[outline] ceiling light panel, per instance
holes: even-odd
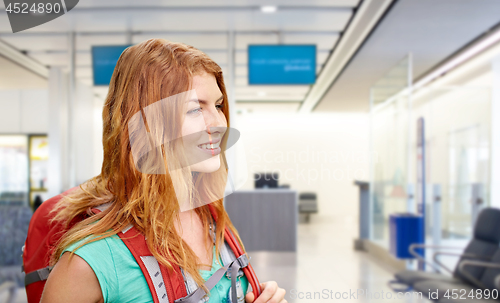
[[[264,13],[275,13],[277,10],[277,6],[261,6],[261,11]]]

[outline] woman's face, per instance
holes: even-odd
[[[184,116],[184,120],[182,126],[182,135],[186,156],[191,164],[191,171],[207,173],[217,171],[220,167],[220,144],[228,123],[222,110],[223,96],[218,86],[215,78],[212,74],[204,73],[199,75],[194,76],[192,80],[192,88],[196,93],[197,99],[188,100]]]

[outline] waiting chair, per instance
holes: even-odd
[[[309,215],[313,213],[317,213],[318,211],[316,195],[315,193],[301,193],[299,196],[299,214],[304,214],[305,216],[305,221],[309,223]]]
[[[416,283],[413,288],[416,291],[422,292],[423,296],[429,298],[429,293],[435,293],[434,301],[451,302],[463,302],[465,298],[475,302],[483,297],[486,292],[490,294],[489,298],[495,298],[500,299],[500,246],[490,262],[474,260],[464,260],[458,263],[458,270],[461,275],[468,279],[458,283],[452,283],[444,281],[427,280]],[[474,276],[472,269],[478,269],[482,270],[482,274],[478,277]],[[453,295],[453,289],[456,289],[457,296]],[[474,298],[467,296],[472,292]],[[494,291],[497,295],[491,296]]]
[[[426,262],[422,257],[417,256],[419,260],[424,261],[432,267],[445,270],[452,274],[452,277],[439,273],[425,272],[421,271],[405,270],[395,274],[396,281],[390,282],[393,284],[397,283],[406,285],[411,289],[416,283],[424,281],[430,281],[443,283],[460,284],[464,282],[469,283],[473,283],[470,277],[480,280],[485,270],[485,267],[474,267],[467,270],[468,274],[464,275],[459,269],[460,263],[465,260],[485,261],[489,262],[498,249],[500,241],[500,209],[492,208],[485,208],[480,213],[477,218],[473,233],[473,237],[461,254],[439,251],[434,253],[433,259],[435,263]],[[456,267],[453,271],[444,266],[438,259],[438,255],[451,255],[458,256],[460,259]],[[436,248],[447,249],[447,247],[441,247],[422,245],[411,245],[414,253],[414,248]]]

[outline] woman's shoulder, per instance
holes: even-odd
[[[134,263],[133,258],[125,245],[117,235],[108,236],[103,238],[98,237],[94,235],[90,235],[83,239],[74,243],[66,248],[63,252],[73,252],[87,263],[95,274],[99,282],[104,300],[104,302],[117,302],[117,295],[119,294],[121,282],[120,277],[123,281],[123,275],[121,274],[124,265]]]
[[[122,240],[116,235],[106,236],[104,237],[92,234],[91,234],[80,240],[73,243],[69,246],[64,249],[64,251],[69,251],[74,249],[78,249],[84,246],[101,247],[103,247],[117,242]]]
[[[117,241],[111,237],[98,239],[93,234],[72,244],[64,249],[59,260],[50,275],[43,295],[42,302],[62,302],[66,301],[79,302],[83,300],[95,302],[117,302],[114,298],[113,294],[118,293],[119,288],[116,280],[117,274],[111,246]],[[84,293],[80,291],[78,285],[86,285]],[[66,289],[62,293],[60,289]],[[73,251],[74,255],[69,254]]]
[[[70,257],[69,254],[63,254],[51,272],[45,285],[41,299],[41,303],[78,302],[106,302],[102,294],[100,284],[93,271],[86,261],[77,256]],[[83,285],[86,287],[81,287]]]
[[[69,246],[65,251],[70,251],[74,250],[75,254],[79,256],[89,264],[97,277],[101,286],[102,292],[105,302],[153,302],[147,283],[139,265],[130,251],[118,235],[114,235],[99,239],[95,236],[91,235]]]
[[[113,235],[105,237],[99,237],[94,235],[90,235],[83,239],[72,244],[66,248],[63,252],[73,252],[86,261],[99,276],[98,272],[100,272],[102,278],[109,279],[117,279],[119,274],[117,271],[120,271],[130,266],[135,267],[135,261],[133,256],[125,244],[117,235]]]
[[[116,276],[116,272],[115,263],[120,260],[115,260],[116,253],[113,252],[120,248],[120,242],[124,243],[118,237],[112,236],[101,238],[94,235],[91,235],[72,244],[64,249],[63,254],[66,252],[71,252],[77,255],[87,262],[96,273],[100,272],[107,276],[110,275]]]
[[[113,251],[125,248],[126,250],[126,247],[119,237],[115,235],[104,237],[102,238],[94,235],[90,235],[78,241],[73,243],[64,249],[63,252],[73,252],[79,255],[83,254],[103,258],[113,258]]]

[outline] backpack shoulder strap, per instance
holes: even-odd
[[[237,288],[236,281],[237,276],[243,275],[241,268],[246,267],[249,262],[244,254],[237,259],[224,240],[224,244],[221,246],[220,251],[223,267],[217,270],[204,284],[209,291],[216,285],[225,274],[231,281],[231,289],[236,289],[236,298],[231,290],[232,296],[230,301],[235,303],[244,301],[244,295],[239,285]],[[185,297],[176,300],[175,303],[203,303],[209,300],[204,289],[199,287],[189,273],[185,272],[181,269],[186,283],[186,287],[189,294]],[[216,223],[214,219],[210,224],[210,233],[212,237],[214,245],[216,241]],[[214,255],[214,259],[218,257]],[[235,274],[236,271],[238,275]]]
[[[134,227],[131,225],[120,232],[118,234],[121,239],[130,251],[139,265],[148,284],[155,303],[196,303],[206,294],[201,287],[188,295],[184,281],[184,276],[180,268],[176,266],[172,270],[159,263],[150,251],[147,245],[145,237]],[[225,241],[232,251],[231,262],[224,264],[225,266],[217,271],[204,285],[210,290],[214,286],[227,271],[231,280],[231,302],[237,302],[237,296],[235,284],[238,272],[241,268],[247,277],[256,299],[260,295],[261,291],[259,282],[254,271],[249,262],[247,256],[230,230],[226,226],[225,231]],[[208,203],[210,211],[215,222],[217,221],[217,215],[214,206]]]
[[[174,303],[176,298],[181,298],[187,295],[183,277],[179,267],[174,266],[174,270],[171,270],[157,261],[148,248],[144,235],[139,232],[135,227],[128,227],[124,231],[117,233],[130,251],[139,265],[147,282],[153,298],[154,303]]]
[[[225,237],[224,235],[225,240],[233,252],[235,256],[238,261],[238,266],[232,267],[231,274],[234,278],[241,267],[243,271],[249,282],[251,287],[254,294],[254,298],[256,299],[260,296],[261,292],[260,284],[256,274],[251,265],[246,257],[246,254],[233,234],[230,229],[226,226],[224,231]],[[215,221],[217,221],[217,214],[215,208],[212,204],[208,204],[209,209]],[[235,287],[232,287],[232,294],[233,302],[235,302],[237,296]]]

